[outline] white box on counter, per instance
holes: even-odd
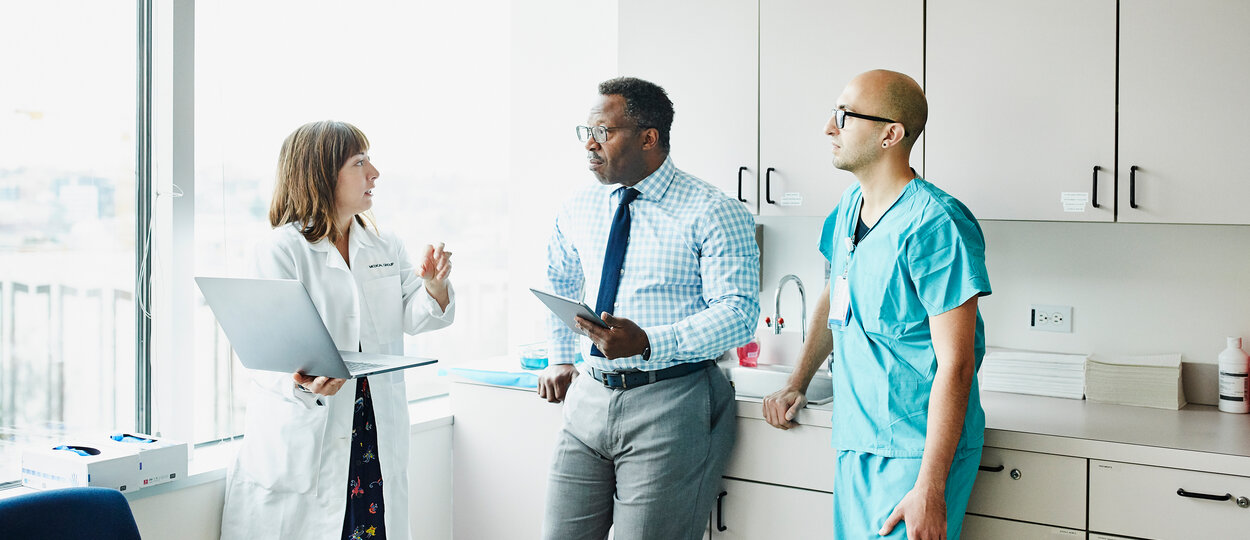
[[[90,486],[117,489],[124,492],[138,489],[141,484],[139,469],[139,453],[136,449],[123,447],[102,447],[98,444],[91,444],[81,440],[61,445],[45,445],[29,447],[22,452],[22,485],[34,489],[49,489]]]
[[[165,483],[180,478],[186,477],[188,469],[188,445],[184,442],[170,440],[143,434],[117,433],[103,436],[98,445],[109,448],[133,449],[138,452],[139,460],[138,465],[139,483],[135,488],[146,487]]]

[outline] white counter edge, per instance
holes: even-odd
[[[124,493],[128,500],[132,501],[169,493],[173,491],[192,488],[224,479],[237,450],[238,439],[195,449],[195,457],[189,464],[189,475],[185,478]],[[409,433],[418,433],[453,424],[449,395],[444,394],[409,403],[411,429]],[[19,485],[0,490],[0,499],[40,491]]]

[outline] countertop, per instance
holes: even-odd
[[[1250,415],[1222,413],[1212,406],[1191,404],[1180,410],[1167,410],[1096,403],[1088,401],[983,391],[981,397],[987,423],[984,443],[989,446],[1079,457],[1250,476]],[[797,419],[798,423],[816,427],[835,427],[828,404],[803,410]],[[761,399],[739,398],[738,417],[763,420]]]
[[[1212,406],[1191,404],[1178,411],[1095,403],[1088,401],[983,391],[981,395],[987,423],[984,443],[988,446],[1105,460],[1250,476],[1250,415],[1222,413]],[[805,407],[796,419],[801,425],[833,429],[833,422],[830,404]],[[739,397],[737,417],[763,420],[762,399]],[[471,368],[522,371],[515,359],[501,357],[472,363]],[[458,378],[461,383],[473,383]]]

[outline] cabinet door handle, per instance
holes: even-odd
[[[1177,493],[1180,496],[1189,498],[1193,498],[1216,501],[1228,501],[1233,499],[1232,495],[1228,493],[1221,495],[1217,495],[1193,492],[1186,491],[1182,488],[1178,488]]]
[[[1093,166],[1092,181],[1092,207],[1099,208],[1100,206],[1098,202],[1098,174],[1100,167],[1096,165]]]
[[[737,181],[737,196],[739,201],[744,203],[749,202],[743,197],[742,188],[742,173],[748,170],[748,168],[744,166],[740,166],[738,170]]]
[[[1134,209],[1138,207],[1135,201],[1135,174],[1139,167],[1134,165],[1130,167],[1130,207]]]
[[[717,506],[717,530],[724,533],[727,529],[723,522],[723,513],[722,500],[727,495],[727,491],[721,491],[718,495],[716,500]]]
[[[771,199],[771,174],[776,168],[769,167],[766,171],[766,202],[769,204],[776,204],[776,202]]]
[[[1000,465],[993,467],[982,465],[980,465],[979,468],[980,471],[991,472],[1001,472],[1006,469],[1004,465]]]

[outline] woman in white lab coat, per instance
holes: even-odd
[[[408,486],[409,420],[403,370],[350,381],[255,371],[248,406],[244,440],[227,482],[222,524],[222,539],[409,539]],[[303,125],[288,137],[282,146],[270,217],[274,230],[257,252],[260,277],[299,279],[304,285],[339,349],[402,355],[404,332],[413,334],[449,326],[454,317],[454,296],[448,280],[451,253],[428,245],[416,266],[394,234],[382,234],[361,214],[370,209],[378,171],[370,162],[365,135],[349,123],[326,121]]]

